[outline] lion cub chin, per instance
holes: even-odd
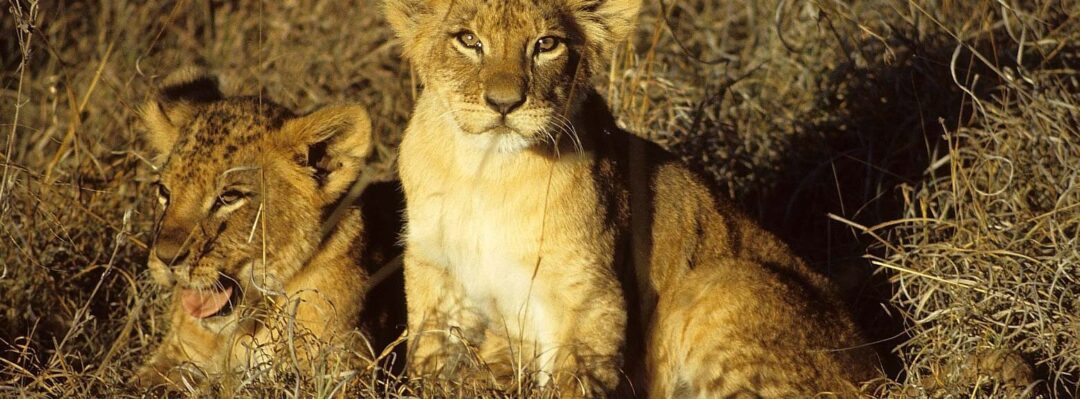
[[[300,372],[332,376],[370,357],[358,327],[369,274],[360,264],[362,258],[372,259],[363,245],[364,226],[360,209],[351,206],[334,225],[326,221],[358,177],[371,148],[370,122],[364,108],[355,105],[333,106],[301,116],[262,98],[223,96],[214,77],[187,69],[171,76],[158,95],[142,109],[147,141],[158,157],[156,186],[161,209],[148,262],[154,280],[173,289],[169,330],[161,345],[134,377],[139,386],[186,386],[195,381],[228,377],[236,370],[271,368],[298,359]]]
[[[876,376],[873,351],[868,350],[830,283],[803,264],[783,243],[711,193],[697,176],[667,151],[618,128],[602,98],[590,86],[590,76],[602,70],[607,55],[632,31],[641,0],[456,0],[386,0],[386,12],[424,86],[401,145],[399,169],[408,202],[405,267],[409,331],[409,371],[412,376],[458,379],[478,375],[508,387],[521,383],[557,390],[563,396],[645,395],[656,397],[811,397],[818,394],[857,395],[856,384]]]

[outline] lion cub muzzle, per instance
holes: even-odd
[[[178,291],[180,306],[187,315],[197,319],[229,315],[242,298],[243,291],[234,278],[223,273],[219,270],[208,278],[192,279],[191,267],[196,267],[190,263],[199,261],[190,257],[192,244],[189,239],[189,229],[166,225],[159,230],[151,256],[158,260],[172,276],[172,280],[180,280],[181,287]]]
[[[505,119],[506,115],[517,109],[526,102],[526,83],[524,77],[520,74],[499,71],[493,74],[487,79],[484,92],[484,99],[489,108],[499,113]]]
[[[175,267],[184,263],[190,253],[190,245],[185,245],[185,239],[187,235],[183,229],[171,227],[163,227],[158,234],[154,247],[154,255],[160,261],[166,265]]]

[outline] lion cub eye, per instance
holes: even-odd
[[[461,43],[464,47],[478,50],[482,48],[482,44],[478,37],[473,33],[469,31],[464,31],[457,34],[456,37],[459,43]]]
[[[243,193],[238,190],[227,190],[218,196],[218,200],[224,205],[229,205],[234,203],[238,201],[244,197],[244,193]]]
[[[167,206],[170,197],[170,193],[168,189],[161,183],[159,182],[154,184],[157,192],[158,200],[162,207]]]
[[[551,51],[557,48],[561,42],[559,38],[551,36],[547,36],[541,38],[537,40],[536,45],[536,53],[540,53],[547,52]]]
[[[247,197],[247,194],[239,190],[234,189],[230,189],[219,194],[214,204],[214,208],[217,209],[237,204]]]

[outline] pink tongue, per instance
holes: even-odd
[[[227,287],[223,290],[210,292],[185,289],[181,290],[181,300],[184,310],[190,315],[196,318],[205,318],[213,315],[217,313],[229,302],[232,291],[232,287]]]

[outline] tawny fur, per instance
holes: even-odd
[[[294,347],[303,372],[311,373],[322,367],[350,367],[368,354],[356,328],[368,278],[360,263],[364,229],[359,208],[351,207],[324,237],[323,223],[358,176],[371,147],[370,123],[363,107],[352,105],[329,107],[304,116],[295,116],[288,110],[259,97],[223,97],[214,77],[194,71],[181,71],[170,77],[158,96],[142,109],[148,142],[161,161],[158,171],[162,209],[148,263],[156,282],[174,288],[170,329],[160,346],[133,378],[139,385],[179,384],[201,376],[222,377],[246,367],[271,367],[285,355],[280,348]],[[220,291],[225,284],[235,287],[234,303],[221,314],[202,318],[187,313],[180,304],[183,290]]]
[[[875,376],[873,351],[868,350],[829,282],[811,271],[784,244],[712,194],[701,181],[669,153],[618,128],[604,102],[588,83],[613,48],[632,30],[640,0],[481,1],[477,0],[386,0],[388,16],[424,86],[400,148],[400,173],[408,202],[405,271],[410,338],[409,370],[412,376],[458,378],[474,374],[474,353],[503,384],[526,377],[558,390],[562,396],[647,395],[654,397],[804,397],[819,394],[856,395],[855,384]]]

